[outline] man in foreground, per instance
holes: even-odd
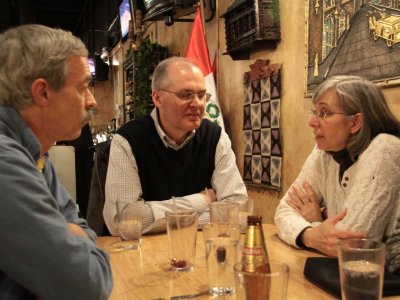
[[[95,241],[96,235],[87,225],[85,220],[79,218],[76,206],[67,192],[58,180],[46,153],[57,140],[72,140],[80,135],[82,127],[89,121],[89,110],[95,107],[96,103],[88,88],[91,77],[87,61],[87,51],[83,43],[69,32],[38,25],[25,25],[10,29],[0,35],[0,207],[0,239],[2,243],[0,250],[0,299],[107,299],[113,286],[111,271],[107,254],[96,247]]]

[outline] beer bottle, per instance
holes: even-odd
[[[269,260],[262,227],[262,216],[256,215],[250,215],[247,219],[247,224],[248,224],[242,252],[242,265],[243,271],[251,273],[255,272],[260,273],[270,273],[270,269],[268,264]],[[246,293],[246,299],[259,300],[269,300],[269,292],[270,282],[268,276],[260,279],[249,275],[250,276],[245,276],[244,281]],[[262,291],[256,287],[261,285],[263,287]]]

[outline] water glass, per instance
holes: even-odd
[[[241,225],[232,223],[224,222],[221,222],[217,223],[209,223],[204,225],[202,230],[203,232],[204,243],[205,241],[213,238],[224,237],[228,237],[236,240],[240,240],[240,226]]]
[[[141,247],[142,226],[144,206],[144,199],[135,199],[137,200],[123,201],[117,201],[116,205],[117,211],[117,222],[118,230],[121,240],[113,245],[116,250],[126,250],[137,249]]]
[[[246,263],[242,262],[235,264],[234,268],[236,293],[237,300],[285,300],[287,296],[287,292],[289,273],[289,267],[284,263],[273,261],[271,261],[261,268],[257,267],[256,269],[270,270],[270,273],[254,272],[246,272]]]
[[[210,223],[203,226],[203,233],[206,249],[206,258],[209,283],[209,290],[211,295],[225,295],[234,293],[235,289],[233,268],[234,264],[238,262],[239,258],[240,230],[240,225],[229,223]]]
[[[338,242],[338,252],[340,276],[342,299],[345,300],[368,299],[375,300],[382,299],[383,278],[385,263],[386,247],[384,243],[368,239],[345,239]]]
[[[252,198],[250,198],[244,197],[243,199],[239,201],[239,205],[238,222],[240,224],[241,228],[241,233],[245,233],[247,228],[247,217],[253,213],[253,208],[254,202]]]
[[[227,201],[221,200],[222,201],[217,201],[209,203],[210,215],[210,222],[212,223],[225,222],[237,224],[238,222],[239,207],[239,203],[231,201]]]
[[[194,265],[196,244],[197,232],[198,214],[196,211],[188,210],[169,211],[165,213],[166,219],[167,234],[169,243],[171,271],[187,271],[192,270]]]

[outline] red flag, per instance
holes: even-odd
[[[207,91],[212,95],[210,100],[206,106],[206,113],[205,117],[218,124],[224,129],[224,125],[221,111],[217,96],[215,82],[210,62],[209,53],[206,40],[204,34],[203,22],[202,21],[200,7],[198,7],[194,21],[193,27],[191,33],[186,51],[185,57],[193,60],[199,67],[202,71],[205,77],[205,83]]]
[[[217,82],[217,53],[215,50],[213,62],[211,66],[211,69],[213,73],[216,84]]]

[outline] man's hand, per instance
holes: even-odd
[[[202,194],[205,201],[207,203],[215,202],[216,200],[216,193],[214,189],[206,189],[200,192],[200,194]]]
[[[311,227],[305,230],[302,235],[302,241],[305,246],[315,249],[324,254],[330,256],[337,256],[337,243],[340,239],[355,238],[366,238],[366,233],[357,231],[345,230],[340,230],[336,229],[335,225],[346,216],[347,211],[345,208],[341,213],[326,220],[316,227],[313,228]]]
[[[67,223],[69,231],[74,235],[79,236],[88,237],[88,235],[81,227],[76,224],[72,223]]]
[[[310,184],[304,181],[303,185],[303,189],[293,186],[289,193],[289,198],[287,201],[288,205],[292,207],[296,211],[306,220],[309,222],[313,222],[324,221],[321,212],[321,208],[319,204],[315,193]]]

